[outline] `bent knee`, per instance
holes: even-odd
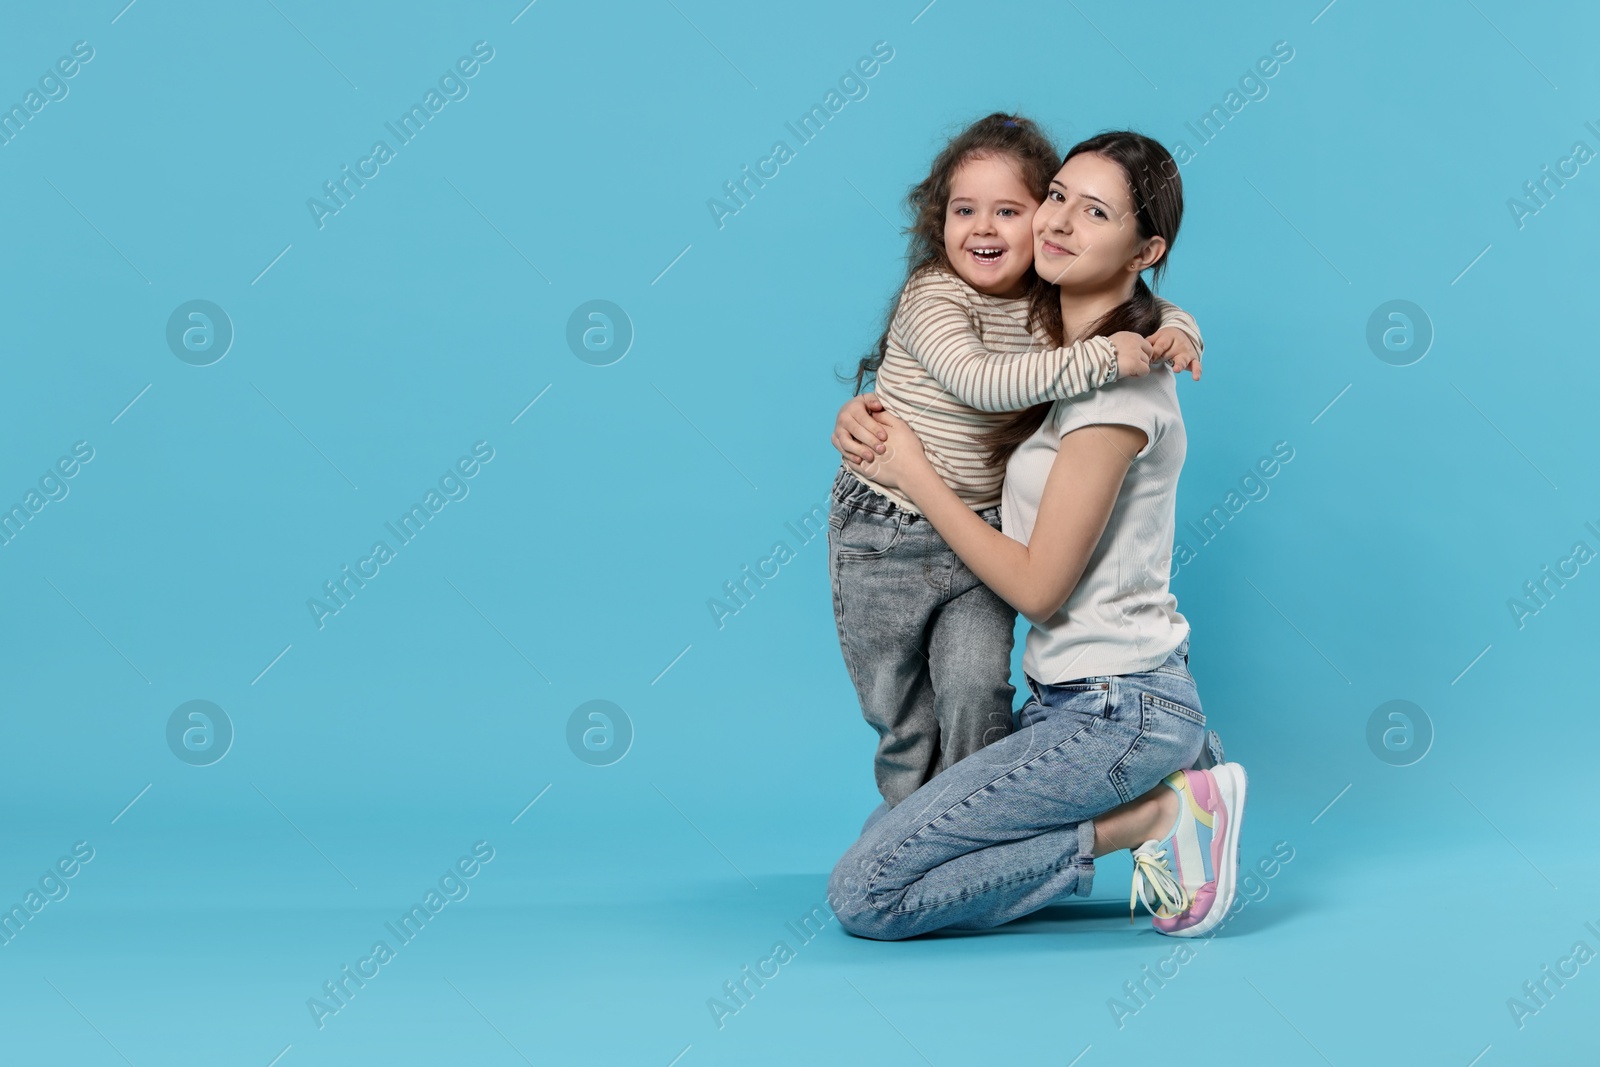
[[[854,936],[873,940],[894,941],[909,937],[916,933],[898,913],[874,907],[870,900],[863,900],[835,911],[835,915],[842,929]]]
[[[883,940],[892,940],[893,914],[883,909],[891,902],[883,900],[883,894],[875,890],[852,849],[837,864],[830,878],[828,888],[828,904],[841,928],[855,936]]]
[[[829,888],[829,905],[842,929],[856,937],[888,941],[904,939],[920,932],[912,927],[910,917],[893,909],[902,894],[878,889],[857,878],[841,877],[837,869]]]

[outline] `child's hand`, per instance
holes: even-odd
[[[1119,379],[1140,377],[1150,374],[1153,348],[1150,341],[1134,332],[1122,331],[1110,335],[1110,339],[1115,347]]]
[[[883,453],[888,435],[885,429],[873,421],[872,413],[884,411],[884,406],[874,393],[868,392],[853,397],[842,406],[838,414],[832,440],[833,445],[846,459],[860,464],[870,460],[874,452]]]
[[[1187,334],[1173,327],[1162,327],[1149,337],[1152,353],[1151,362],[1168,362],[1176,374],[1187,369],[1191,371],[1193,381],[1201,378],[1201,358]]]
[[[877,426],[887,433],[882,454],[874,454],[868,463],[861,464],[847,458],[852,467],[881,485],[908,492],[910,483],[928,475],[937,476],[926,456],[920,440],[909,424],[885,410],[873,416]]]

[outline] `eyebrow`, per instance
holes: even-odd
[[[998,205],[1026,207],[1025,202],[1016,200],[1009,198],[999,198],[994,202]],[[951,197],[949,203],[953,204],[958,203],[976,203],[975,198],[962,196],[960,197]]]
[[[1115,211],[1117,209],[1107,202],[1086,192],[1078,194],[1086,198],[1096,202],[1109,209]],[[1064,192],[1070,192],[1067,186],[1056,179],[1052,179],[1051,184],[1052,187],[1058,187]]]

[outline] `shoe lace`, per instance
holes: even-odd
[[[1171,918],[1184,912],[1192,903],[1184,889],[1174,876],[1169,865],[1167,850],[1155,848],[1152,842],[1134,852],[1133,888],[1130,897],[1130,925],[1134,922],[1136,903],[1142,903],[1154,915],[1161,918]],[[1159,902],[1152,907],[1152,899]]]

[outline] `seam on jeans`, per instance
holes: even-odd
[[[869,687],[865,681],[873,676],[869,666],[875,658],[863,652],[854,620],[861,612],[847,610],[846,581],[841,563],[851,559],[840,551],[835,537],[829,536],[829,565],[834,594],[836,628],[847,672],[858,698],[858,703],[863,719],[877,734],[876,744],[881,745],[883,737],[890,732],[903,739],[912,735],[892,730],[893,717],[883,713],[884,701],[869,701]],[[883,797],[895,806],[905,798],[892,799],[885,783],[879,780],[879,751],[875,748],[872,763],[875,783]],[[903,543],[903,520],[898,528],[895,541],[883,553],[867,558],[869,564]],[[924,655],[916,668],[925,675],[928,669]],[[905,691],[912,692],[916,683],[914,679]],[[904,704],[896,704],[897,710],[903,710]]]
[[[996,783],[1015,774],[1076,740],[1085,732],[1093,728],[1095,723],[1105,720],[1091,719],[1057,744],[1045,749],[1024,763],[1016,765],[965,796],[953,802],[932,818],[925,818],[921,826],[901,840],[894,848],[877,860],[867,877],[865,890],[870,896],[872,884],[880,878],[884,867],[888,865],[908,843],[950,813],[956,807],[968,802],[982,793],[991,790]]]
[[[1079,865],[1075,857],[1073,860],[1055,864],[1043,869],[1025,872],[994,883],[986,883],[970,891],[964,891],[944,899],[906,908],[899,908],[894,906],[882,907],[872,901],[869,893],[868,905],[880,913],[891,915],[908,915],[969,900],[975,896],[1001,890],[1021,882],[1042,880],[1065,869]],[[909,890],[908,886],[900,891],[902,895]]]
[[[1163,698],[1149,693],[1144,693],[1145,698],[1156,707],[1163,709],[1203,728],[1207,725],[1203,711],[1190,708],[1180,703]]]
[[[876,561],[885,557],[904,540],[905,522],[904,515],[896,518],[892,537],[887,545],[881,549],[870,550],[850,549],[841,544],[836,551],[836,557],[841,561],[864,562]],[[857,505],[852,505],[851,511],[845,515],[845,519],[839,528],[841,535],[856,512],[872,513],[868,510]],[[887,518],[895,518],[892,516],[879,516]]]
[[[836,625],[842,656],[850,679],[860,699],[861,689],[859,677],[858,661],[850,636],[851,632],[845,617],[845,605],[842,575],[838,566],[837,547],[830,536],[830,574],[833,596]],[[861,710],[865,713],[864,704]]]
[[[1079,695],[1096,692],[1109,692],[1109,682],[1101,681],[1075,681],[1064,683],[1040,683],[1045,688],[1052,691],[1073,695]],[[1047,705],[1056,708],[1059,705]]]
[[[1144,698],[1148,695],[1143,689],[1135,690],[1138,706],[1138,726],[1136,734],[1126,750],[1112,765],[1108,773],[1108,778],[1120,798],[1126,803],[1134,798],[1126,787],[1126,776],[1122,769],[1143,749],[1150,729],[1150,722],[1147,705]]]
[[[1153,727],[1151,714],[1152,710],[1162,710],[1175,715],[1201,731],[1201,743],[1203,748],[1205,743],[1204,733],[1205,727],[1203,712],[1197,713],[1174,702],[1141,689],[1138,693],[1139,705],[1139,731],[1133,742],[1109,772],[1111,782],[1124,802],[1134,799],[1138,794],[1125,786],[1127,777],[1122,770],[1134,757],[1148,746]],[[1194,714],[1201,714],[1200,722],[1194,719]]]
[[[934,656],[927,657],[927,673],[933,689],[935,717],[939,722],[942,742],[945,724],[938,713],[948,698],[957,700],[962,714],[978,718],[986,725],[982,736],[988,737],[995,729],[1002,729],[1001,738],[1012,732],[1013,710],[1016,691],[1009,679],[1009,665],[1014,645],[1014,616],[1012,612],[1006,625],[996,627],[995,638],[1004,644],[1004,655],[1000,657],[998,681],[968,684],[966,677],[975,678],[984,672],[969,671],[964,676],[936,666]],[[980,583],[942,601],[930,613],[924,629],[924,648],[931,648],[936,629],[948,623],[947,612],[961,611],[977,599],[992,598],[1004,605],[988,587]],[[988,691],[984,693],[976,692],[980,688]],[[952,698],[940,694],[955,694]]]
[[[925,574],[938,597],[938,610],[941,610],[956,598],[956,574],[962,563],[954,551],[935,529],[934,534],[944,546],[946,558],[943,564],[939,567],[936,575]]]
[[[941,606],[969,593],[976,589],[984,589],[997,599],[1001,599],[974,573],[939,534],[948,554],[950,563],[942,591]],[[994,507],[976,513],[994,529],[1001,530],[998,514],[998,504]],[[958,593],[957,575],[970,579]],[[987,516],[990,511],[997,512],[994,521],[990,521]],[[1016,616],[1013,610],[1013,621]]]

